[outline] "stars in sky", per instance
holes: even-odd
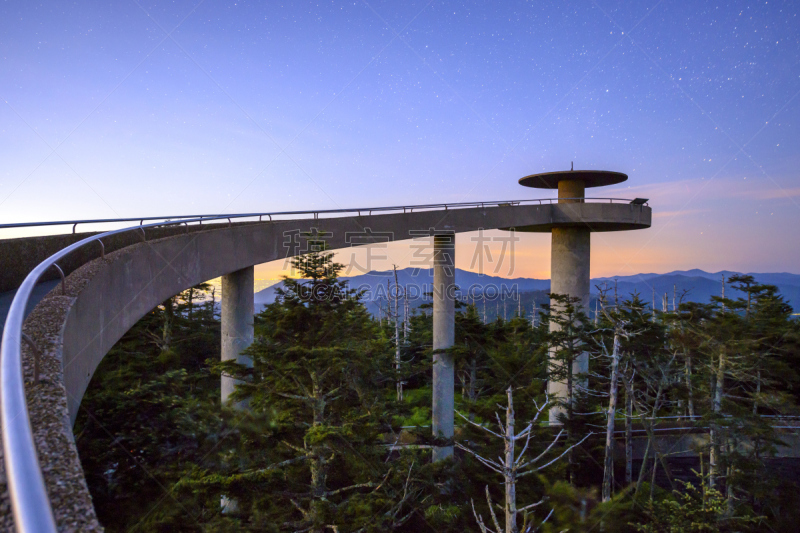
[[[176,212],[260,211],[531,197],[516,181],[521,175],[569,167],[618,170],[630,174],[630,182],[601,194],[648,196],[655,210],[675,215],[657,218],[651,231],[594,237],[595,244],[653,260],[649,271],[689,268],[799,271],[800,241],[785,229],[800,224],[797,168],[800,151],[800,26],[797,3],[773,1],[720,3],[587,1],[574,3],[508,2],[485,4],[428,1],[276,4],[203,2],[5,3],[0,6],[4,26],[0,38],[0,161],[0,221],[172,214]],[[646,265],[616,260],[617,253],[595,262],[594,274],[611,274]],[[546,237],[537,236],[524,245],[545,252]],[[547,256],[529,267],[531,275],[547,270]]]

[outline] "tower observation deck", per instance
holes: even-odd
[[[619,172],[595,170],[569,170],[528,175],[519,180],[520,184],[527,187],[558,190],[558,203],[562,213],[569,216],[552,220],[551,224],[514,228],[520,232],[551,232],[551,293],[579,298],[581,306],[586,310],[590,296],[590,270],[591,232],[643,229],[650,226],[650,220],[623,220],[609,213],[607,217],[595,217],[588,223],[581,215],[581,208],[585,201],[585,189],[622,183],[628,179],[627,175]],[[584,352],[573,362],[572,375],[588,374],[589,353]],[[548,383],[548,393],[563,400],[568,399],[567,383],[553,381]],[[631,210],[641,210],[647,199],[636,199],[631,202]],[[559,407],[551,410],[550,415],[551,425],[564,410]],[[551,330],[559,327],[551,322]]]

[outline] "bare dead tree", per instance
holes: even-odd
[[[633,373],[628,377],[623,379],[626,390],[625,427],[625,484],[629,486],[632,482],[633,469],[632,464],[633,453],[632,446],[632,435],[633,385]]]
[[[187,293],[186,299],[187,305],[187,313],[188,319],[190,322],[193,318],[194,297],[195,289],[193,285],[186,291]]]
[[[411,476],[414,464],[413,461],[409,468],[403,487],[402,492],[393,502],[389,510],[383,513],[382,517],[384,521],[382,525],[387,531],[392,531],[400,527],[404,524],[413,516],[416,511],[414,506],[409,507],[409,503],[419,498],[423,491],[424,485],[420,483],[415,483]],[[365,527],[355,531],[354,533],[361,533],[369,529]],[[327,525],[330,529],[337,528],[333,530],[338,532],[338,526]]]
[[[146,329],[145,334],[150,338],[151,342],[157,346],[161,353],[169,351],[172,347],[173,327],[175,316],[175,297],[170,297],[159,307],[163,307],[163,320],[160,330],[157,334]]]
[[[710,448],[709,455],[709,486],[715,489],[719,475],[720,433],[718,426],[714,420],[709,425]],[[726,348],[723,343],[719,348],[718,357],[715,374],[715,382],[714,393],[712,401],[712,411],[715,415],[720,416],[721,412],[726,361]]]
[[[397,266],[393,265],[395,284],[394,305],[395,346],[395,370],[397,374],[396,388],[397,394],[397,401],[403,401],[403,387],[404,383],[400,377],[401,365],[401,355],[400,332],[399,314],[398,305],[399,294],[400,290],[398,281],[397,270]],[[391,290],[387,296],[387,297],[391,298]]]
[[[686,347],[684,342],[682,349],[682,353],[684,360],[684,379],[687,392],[687,413],[691,420],[695,417],[694,405],[694,395],[692,379],[693,367],[692,355]],[[686,333],[685,329],[684,322],[680,317],[676,315],[679,325],[679,332],[682,344]],[[682,304],[684,299],[690,291],[689,289],[684,289],[677,303],[678,307]],[[676,311],[675,303],[672,310]]]
[[[673,313],[677,311],[676,299],[677,291],[677,286],[678,285],[674,284],[673,289],[673,294],[672,309]]]
[[[726,348],[723,342],[719,346],[717,362],[714,374],[715,381],[714,386],[714,391],[712,399],[712,411],[716,416],[720,415],[721,411],[724,383],[726,360]],[[716,487],[719,475],[719,463],[721,448],[719,429],[715,421],[712,421],[709,425],[710,448],[709,453],[709,485],[712,489]],[[726,310],[725,301],[725,277],[723,273],[721,276],[721,310],[724,314]]]
[[[602,502],[610,501],[613,485],[614,457],[614,438],[616,414],[618,399],[618,383],[620,376],[621,342],[623,338],[629,338],[640,333],[627,331],[629,322],[620,315],[618,308],[615,304],[614,312],[609,312],[605,305],[605,296],[606,290],[598,287],[600,304],[604,318],[613,325],[613,339],[612,348],[610,353],[601,336],[598,342],[602,354],[611,359],[611,367],[609,389],[609,400],[607,414],[604,468],[604,475],[602,487]],[[630,424],[628,409],[626,404],[626,476],[630,459],[628,452]],[[630,394],[626,394],[626,403],[630,397]]]
[[[620,338],[624,333],[624,324],[615,324],[613,346],[611,356],[612,361],[610,382],[609,389],[609,401],[607,413],[607,423],[605,448],[604,475],[602,487],[602,501],[605,502],[611,500],[613,470],[614,466],[613,458],[614,432],[616,414],[617,398],[617,389],[618,373],[620,354]]]
[[[644,456],[636,486],[635,493],[639,492],[647,468],[646,463],[649,450],[653,449],[653,466],[651,472],[651,483],[650,490],[652,499],[657,466],[660,462],[665,472],[671,485],[675,488],[670,471],[663,454],[660,452],[654,432],[654,423],[660,408],[664,405],[665,399],[664,394],[667,387],[675,380],[671,376],[676,370],[673,364],[678,352],[673,352],[668,360],[658,362],[652,367],[650,372],[640,370],[644,366],[641,361],[632,360],[634,366],[640,369],[639,373],[645,386],[645,390],[640,392],[642,404],[634,389],[632,396],[633,407],[647,434],[648,438]],[[648,406],[647,397],[653,398]]]
[[[404,286],[403,294],[404,308],[404,314],[403,331],[404,329],[403,340],[404,344],[408,342],[408,335],[410,330],[408,317],[409,313],[409,306],[407,286]]]
[[[655,289],[653,286],[652,291],[652,321],[655,322],[656,320],[656,312],[655,293]]]
[[[725,295],[725,277],[723,273],[721,276],[721,297],[724,301]],[[725,305],[723,300],[722,307],[723,313],[725,310]]]
[[[557,443],[565,430],[561,430],[540,455],[530,460],[525,460],[525,455],[529,448],[533,431],[540,415],[550,404],[548,396],[540,407],[535,401],[536,413],[534,417],[521,432],[515,434],[515,417],[513,405],[513,390],[511,386],[506,390],[507,400],[505,424],[501,420],[499,414],[495,414],[499,430],[496,432],[471,420],[462,414],[456,413],[468,423],[504,441],[504,456],[495,460],[486,458],[469,448],[459,443],[455,445],[475,457],[478,461],[503,477],[505,490],[504,515],[504,527],[501,526],[494,510],[494,505],[486,485],[486,496],[492,519],[493,529],[484,522],[482,516],[478,514],[472,501],[473,513],[482,533],[526,533],[536,531],[528,520],[528,512],[544,503],[546,499],[521,507],[517,507],[516,496],[516,486],[518,478],[538,472],[556,462],[568,454],[575,447],[583,443],[592,433],[587,434],[579,441],[562,451],[559,455],[543,464],[540,464]],[[517,524],[518,514],[523,514],[523,525],[521,530]],[[517,442],[525,439],[521,451],[517,452]],[[545,520],[549,519],[550,513]]]

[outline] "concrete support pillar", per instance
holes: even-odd
[[[221,315],[221,361],[234,360],[241,364],[252,366],[252,359],[241,355],[242,351],[252,344],[254,336],[254,267],[251,266],[222,276]],[[234,391],[237,380],[223,375],[221,379],[221,399],[224,404]]]
[[[454,364],[452,355],[436,352],[454,346],[455,296],[455,234],[434,236],[433,295],[433,382],[432,427],[434,436],[449,438],[454,437]],[[453,446],[434,447],[433,454],[433,461],[443,460],[453,455]]]
[[[574,227],[552,228],[551,269],[551,293],[562,294],[580,298],[582,307],[586,310],[589,302],[590,294],[590,232],[589,228]],[[567,398],[567,383],[551,381],[548,384],[548,392],[551,397],[557,397],[563,400]],[[572,370],[573,375],[588,372],[589,353],[584,353],[574,362]],[[555,422],[559,414],[565,412],[561,407],[550,409],[550,418],[551,424]],[[551,323],[551,331],[559,326]],[[551,300],[551,305],[554,310],[557,304]]]

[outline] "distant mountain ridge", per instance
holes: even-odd
[[[660,308],[662,296],[666,293],[671,304],[674,293],[679,299],[683,294],[686,301],[709,302],[711,296],[718,296],[721,292],[721,276],[725,275],[726,279],[737,273],[732,271],[723,271],[711,273],[699,269],[683,270],[663,274],[647,273],[628,276],[600,277],[591,279],[591,293],[598,294],[597,286],[605,283],[612,291],[615,279],[620,298],[626,298],[637,292],[644,301],[651,302],[655,292],[656,306]],[[549,292],[550,280],[527,278],[506,278],[456,269],[456,283],[464,294],[471,290],[479,297],[484,288],[489,299],[495,299],[503,295],[508,299],[514,299],[513,293]],[[344,277],[352,288],[364,289],[366,299],[370,301],[385,300],[387,279],[394,286],[394,271],[373,271],[363,275]],[[777,285],[782,294],[794,309],[800,309],[800,275],[788,273],[750,273],[757,283]],[[401,286],[408,287],[410,299],[423,299],[423,292],[429,292],[433,281],[431,269],[409,268],[398,270],[398,281]],[[274,302],[276,290],[283,285],[279,283],[255,294],[256,307]],[[740,295],[734,291],[726,295],[735,298]]]
[[[709,279],[721,281],[721,276],[724,275],[726,279],[733,275],[742,273],[727,270],[711,273],[698,269],[692,269],[690,270],[678,270],[662,274],[650,273],[646,273],[627,276],[597,277],[592,280],[602,281],[607,280],[612,282],[615,278],[619,281],[628,281],[632,282],[650,279],[656,277],[670,276],[701,277]],[[782,283],[789,285],[800,286],[800,275],[788,273],[747,273],[745,274],[753,276],[757,283],[778,285]]]

